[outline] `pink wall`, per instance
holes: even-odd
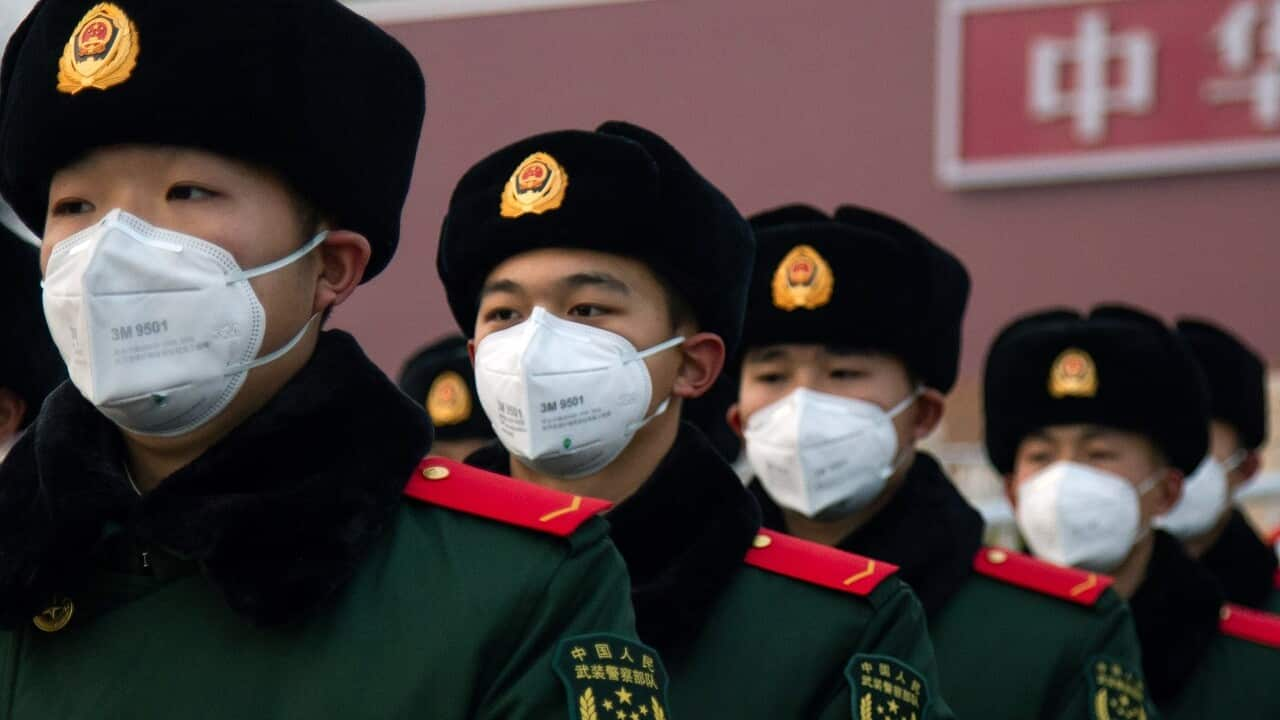
[[[1273,282],[1280,271],[1280,170],[1101,184],[961,193],[940,190],[932,176],[935,3],[918,0],[654,0],[645,3],[394,26],[390,29],[418,55],[428,77],[428,116],[399,254],[389,270],[338,312],[336,325],[353,330],[378,363],[393,373],[413,348],[453,328],[433,262],[439,228],[451,187],[469,166],[502,144],[536,132],[567,127],[591,127],[608,118],[634,121],[663,133],[748,213],[799,198],[828,208],[847,200],[898,213],[956,252],[969,266],[975,286],[967,324],[964,375],[974,380],[993,334],[1016,313],[1051,304],[1085,305],[1104,299],[1124,299],[1167,314],[1198,313],[1226,321],[1274,360],[1280,360],[1280,293]]]

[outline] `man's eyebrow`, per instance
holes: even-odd
[[[1120,431],[1111,427],[1095,425],[1087,425],[1082,432],[1082,440],[1093,440],[1101,438],[1113,437],[1119,435]]]
[[[481,298],[486,297],[492,294],[503,292],[512,293],[519,293],[523,290],[519,284],[512,280],[506,279],[500,279],[485,284],[481,292]]]
[[[559,280],[558,284],[572,290],[587,287],[596,287],[624,295],[631,295],[631,288],[624,282],[611,274],[603,272],[583,272],[570,275]]]
[[[788,356],[787,350],[780,346],[770,346],[759,349],[753,350],[747,353],[745,359],[750,362],[767,362],[784,359]]]

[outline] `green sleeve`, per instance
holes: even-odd
[[[911,691],[910,698],[922,699],[923,713],[917,716],[922,720],[954,720],[955,715],[941,694],[938,666],[923,609],[917,598],[905,583],[892,578],[874,592],[876,610],[845,672],[850,692],[843,693],[843,701],[823,712],[823,720],[862,717],[857,710],[863,702],[872,705],[895,702],[901,717],[911,717],[908,702],[892,694],[904,689]],[[868,680],[878,683],[882,680],[892,685],[868,687]],[[886,668],[891,669],[882,678],[877,676]],[[917,681],[923,691],[912,687]]]
[[[553,668],[553,655],[561,642],[570,637],[593,634],[608,634],[628,639],[636,638],[630,595],[630,583],[623,560],[606,536],[607,526],[601,519],[590,523],[598,527],[581,529],[570,541],[572,547],[569,554],[532,599],[530,615],[512,624],[513,644],[504,650],[509,656],[498,659],[498,670],[493,683],[478,705],[477,718],[485,720],[535,720],[576,718],[576,713],[571,710],[569,693]]]
[[[1124,681],[1119,687],[1137,688],[1143,697],[1149,720],[1160,717],[1146,694],[1142,673],[1142,654],[1133,618],[1128,606],[1110,589],[1098,601],[1096,609],[1100,616],[1098,622],[1089,624],[1092,631],[1081,635],[1067,675],[1058,684],[1058,694],[1046,700],[1041,717],[1057,720],[1094,720],[1099,717],[1097,709],[1098,691],[1104,687],[1097,682],[1097,668],[1102,664],[1109,666]]]

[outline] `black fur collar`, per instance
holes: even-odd
[[[1227,525],[1218,541],[1200,558],[1200,562],[1214,575],[1220,584],[1228,601],[1234,603],[1260,609],[1264,608],[1273,590],[1278,562],[1274,549],[1262,540],[1239,509],[1233,508]]]
[[[900,575],[918,595],[928,615],[933,616],[969,578],[973,570],[973,559],[981,546],[984,523],[980,514],[965,501],[935,460],[927,453],[919,452],[902,485],[884,508],[863,526],[843,539],[837,546],[842,550],[887,561],[900,566]],[[750,486],[763,510],[765,527],[786,532],[784,513],[766,493],[757,479]]]
[[[742,569],[743,560],[760,526],[760,509],[732,470],[695,426],[683,422],[672,448],[640,490],[608,513],[612,538],[628,566],[639,637],[660,651],[668,663],[678,663],[695,641],[708,613],[734,574]],[[496,442],[470,456],[466,462],[478,467],[501,473],[510,473],[509,455]]]
[[[85,587],[90,564],[109,524],[118,524],[141,541],[197,562],[237,612],[262,625],[293,619],[341,586],[389,525],[409,475],[431,444],[431,427],[423,410],[407,398],[368,360],[350,335],[332,331],[323,333],[312,359],[265,407],[194,462],[172,475],[157,490],[138,498],[124,474],[124,452],[118,431],[67,382],[49,398],[36,422],[0,468],[0,623],[9,628],[27,621],[56,593],[72,595]]]
[[[1143,669],[1152,699],[1160,706],[1175,697],[1196,669],[1218,631],[1220,609],[1223,601],[1217,584],[1212,575],[1188,556],[1180,543],[1171,535],[1158,530],[1154,532],[1154,547],[1145,578],[1130,601],[1143,655]]]

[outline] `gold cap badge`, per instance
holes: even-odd
[[[100,3],[84,16],[65,46],[59,65],[57,90],[74,95],[87,88],[103,90],[122,83],[128,79],[136,65],[139,52],[137,28],[121,8],[111,3]]]
[[[471,395],[466,382],[460,374],[450,370],[446,370],[436,377],[431,384],[426,401],[427,410],[435,426],[446,426],[455,425],[466,421],[471,417],[472,411]]]
[[[1053,363],[1049,379],[1049,392],[1052,397],[1058,399],[1067,397],[1092,398],[1097,394],[1099,380],[1096,366],[1091,356],[1083,350],[1076,348],[1071,348],[1062,352]]]
[[[529,213],[538,214],[557,209],[561,206],[568,183],[568,175],[552,156],[542,152],[532,154],[522,162],[511,176],[503,190],[501,201],[501,217],[516,218]]]
[[[33,617],[33,623],[39,630],[49,633],[58,632],[68,625],[74,613],[74,603],[68,598],[59,596],[54,598],[47,608],[39,614]]]
[[[830,266],[815,249],[807,245],[798,245],[789,252],[775,271],[772,284],[773,304],[781,310],[790,311],[800,308],[812,310],[825,306],[831,299],[834,283],[834,279]]]

